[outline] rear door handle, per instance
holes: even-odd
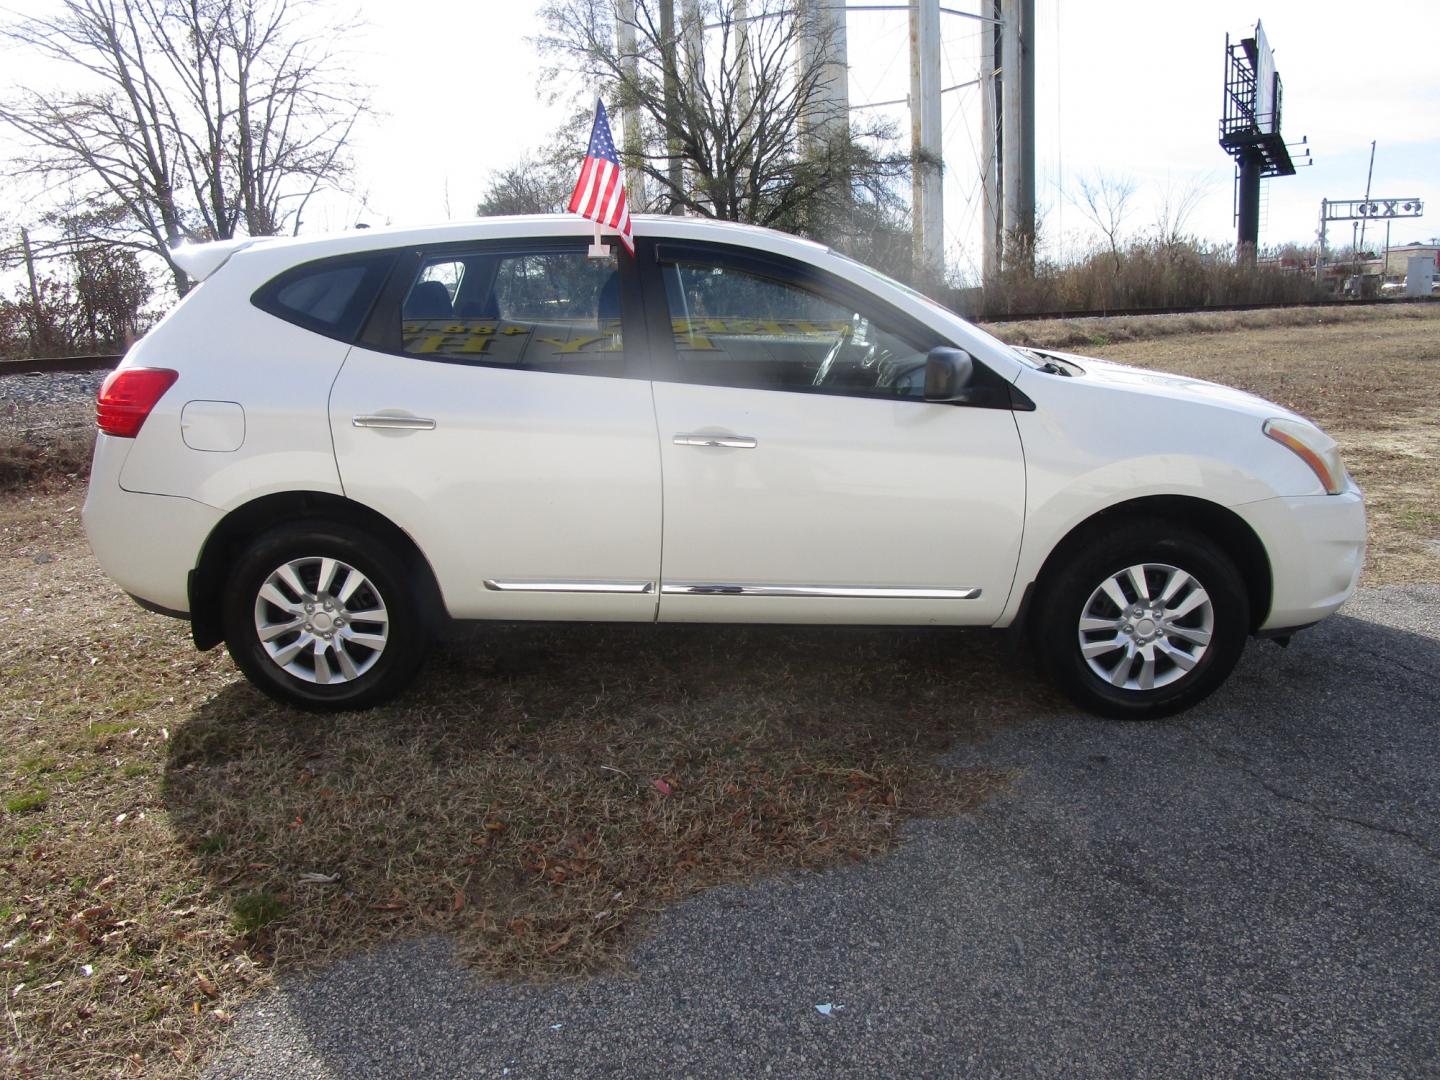
[[[433,419],[414,416],[386,414],[376,415],[356,415],[352,417],[352,425],[357,428],[371,428],[395,430],[434,430],[437,422]]]
[[[756,448],[758,444],[755,438],[746,436],[728,435],[716,435],[696,433],[678,433],[673,438],[673,444],[679,446],[746,448]]]

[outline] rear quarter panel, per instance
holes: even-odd
[[[275,491],[300,490],[342,493],[328,425],[327,405],[330,388],[348,350],[348,345],[292,325],[262,311],[249,302],[255,289],[294,262],[292,253],[259,249],[240,252],[195,291],[129,353],[122,366],[174,368],[180,376],[149,416],[120,472],[119,485],[127,491],[186,497],[224,510]],[[181,434],[182,411],[190,401],[235,402],[243,408],[243,441],[234,451],[198,450],[187,446]]]

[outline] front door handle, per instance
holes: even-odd
[[[740,448],[756,448],[758,444],[755,438],[746,436],[726,435],[715,435],[699,433],[678,433],[673,438],[673,444],[679,446],[717,447]]]
[[[357,428],[370,428],[394,430],[434,430],[437,422],[431,418],[403,415],[379,414],[377,415],[356,415],[352,417],[352,425]]]

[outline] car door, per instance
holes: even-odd
[[[584,242],[567,239],[454,244],[405,253],[332,387],[329,410],[341,481],[347,496],[377,510],[411,534],[432,564],[451,615],[463,618],[650,620],[655,617],[660,548],[660,478],[653,410],[633,259],[622,251],[608,260],[590,259]]]
[[[944,342],[878,298],[802,263],[697,242],[642,249],[650,304],[668,306],[673,340],[656,344],[655,402],[663,465],[664,519],[660,620],[721,621],[990,624],[1002,613],[1013,579],[1023,520],[1025,489],[1023,456],[1006,383],[980,368],[996,384],[982,406],[927,402],[923,397],[926,353]]]

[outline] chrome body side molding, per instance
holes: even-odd
[[[648,594],[655,591],[655,581],[554,580],[505,580],[485,579],[483,583],[486,590],[500,592],[592,593],[609,594]]]
[[[794,597],[900,599],[934,599],[971,600],[979,598],[983,591],[979,588],[933,588],[878,586],[800,585],[677,582],[663,582],[660,590],[663,595],[693,595]]]
[[[383,414],[357,415],[352,417],[352,426],[356,428],[370,428],[386,430],[434,430],[437,425],[433,418],[404,415]]]

